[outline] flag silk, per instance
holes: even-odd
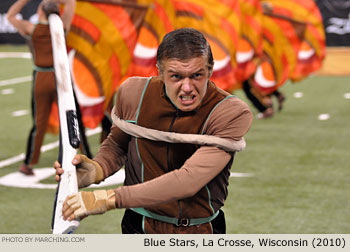
[[[253,75],[256,70],[256,60],[260,58],[262,54],[262,20],[263,14],[262,9],[260,4],[260,0],[239,0],[242,18],[241,27],[241,35],[238,43],[236,55],[237,66],[235,72],[238,83],[241,83],[246,80]]]
[[[146,77],[151,76],[156,76],[158,73],[156,66],[156,56],[158,47],[165,34],[173,30],[174,30],[174,22],[175,12],[170,1],[166,0],[138,0],[137,3],[148,6],[152,6],[152,8],[148,8],[144,21],[140,29],[140,31],[132,57],[131,63],[126,77],[137,76],[142,76]]]
[[[113,103],[113,96],[119,86],[129,76],[154,76],[158,74],[156,63],[157,48],[166,34],[175,29],[187,27],[192,27],[202,32],[211,46],[214,59],[214,67],[211,79],[222,89],[232,92],[242,87],[242,82],[250,79],[257,92],[266,95],[276,90],[288,80],[299,81],[320,68],[325,55],[325,37],[320,13],[313,0],[150,0],[78,0],[70,32],[67,36],[67,43],[74,87],[85,127],[94,128],[98,126],[105,113]],[[58,117],[50,116],[48,130],[58,132]],[[53,106],[51,115],[57,114],[57,106]]]
[[[273,6],[273,13],[288,17],[295,21],[305,23],[305,29],[304,34],[297,56],[297,63],[294,70],[291,74],[290,79],[294,82],[299,81],[321,68],[325,55],[325,34],[321,14],[314,0],[286,0],[282,1],[274,0],[263,0]]]
[[[262,5],[264,14],[262,23],[263,29],[263,54],[259,61],[253,80],[253,85],[265,95],[275,91],[287,81],[295,70],[298,60],[298,55],[304,36],[306,25],[305,23],[294,19],[284,12],[284,10],[277,7],[269,0],[263,0]]]
[[[190,27],[198,29],[205,35],[211,46],[215,62],[213,74],[211,79],[220,87],[230,92],[240,88],[242,82],[253,76],[253,83],[264,93],[270,93],[277,89],[289,79],[293,81],[300,80],[319,68],[324,57],[324,35],[321,16],[313,0],[200,0],[136,0],[140,4],[153,5],[148,11],[137,42],[128,76],[149,76],[157,74],[156,63],[156,56],[157,48],[164,35],[171,30],[184,27]]]
[[[234,70],[236,66],[236,48],[238,43],[240,31],[240,10],[238,0],[204,0],[200,1],[196,0],[158,0],[152,1],[142,0],[138,0],[138,4],[152,4],[154,8],[149,8],[137,42],[128,76],[149,76],[157,74],[156,63],[156,54],[158,46],[165,34],[175,29],[187,27],[194,28],[202,32],[207,39],[212,49],[215,64],[213,74],[211,79],[220,87],[227,90],[233,90],[237,84]]]
[[[294,82],[300,81],[321,68],[326,52],[326,42],[325,29],[324,31],[322,16],[318,7],[315,1],[311,0],[294,0],[299,7],[295,9],[298,15],[294,18],[301,21],[306,22],[306,27],[304,36],[298,56],[298,62],[296,68],[292,74],[291,79]]]
[[[236,87],[238,83],[235,76],[236,60],[235,56],[240,35],[241,14],[238,0],[234,1],[207,0],[203,1],[189,0],[184,0],[180,1],[172,1],[176,13],[175,28],[192,27],[202,32],[208,41],[211,47],[214,59],[214,64],[213,73],[211,79],[213,81],[221,88],[228,91],[233,91]]]
[[[67,45],[74,89],[81,111],[84,126],[90,128],[96,128],[101,121],[115,93],[123,78],[127,73],[135,47],[140,28],[148,8],[149,7],[140,5],[131,1],[119,1],[116,3],[104,1],[77,1],[75,12],[70,30],[67,36]],[[58,125],[58,121],[55,121],[51,116],[50,127]]]

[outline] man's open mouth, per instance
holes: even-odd
[[[193,100],[195,96],[193,95],[181,95],[180,98],[182,101],[192,101]]]

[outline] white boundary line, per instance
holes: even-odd
[[[29,52],[0,52],[0,58],[17,58],[30,59],[32,58],[32,54]]]
[[[57,188],[57,184],[48,184],[40,183],[40,181],[45,179],[55,174],[54,168],[38,168],[33,170],[35,175],[31,176],[27,176],[17,171],[6,175],[0,178],[0,185],[9,187],[24,188],[49,189],[53,189]],[[121,170],[109,177],[99,184],[93,184],[88,187],[92,188],[96,188],[121,184],[123,184],[125,177],[125,170],[121,168]],[[239,177],[237,178],[246,177],[253,177],[254,175],[250,173],[231,173],[230,177]]]
[[[33,170],[35,175],[31,176],[25,175],[17,171],[7,174],[0,178],[0,185],[3,186],[21,188],[26,188],[47,189],[57,189],[57,183],[53,184],[48,184],[40,183],[40,181],[50,177],[54,175],[55,171],[52,166],[48,168],[38,168]],[[88,187],[92,188],[96,188],[115,185],[122,184],[125,178],[125,173],[123,168],[120,171],[109,177],[99,184],[93,184]]]
[[[25,156],[25,155],[26,154],[22,153],[18,155],[2,161],[0,161],[0,168],[2,168],[18,162],[24,160]]]
[[[18,155],[4,160],[0,161],[0,168],[3,168],[10,165],[18,162],[24,160],[26,154],[22,153]],[[54,141],[56,142],[49,143],[41,147],[41,151],[42,153],[53,149],[58,147],[59,145],[59,141]],[[89,136],[97,134],[101,132],[102,130],[102,128],[100,127],[96,127],[98,128],[88,130],[86,131],[86,135]]]
[[[30,59],[32,58],[32,54],[29,52],[0,52],[0,58],[17,58]],[[22,83],[27,82],[32,80],[32,76],[23,76],[25,77],[21,77],[5,80],[0,81],[0,87],[3,86],[9,85]]]
[[[32,76],[24,76],[22,77],[14,78],[0,81],[0,87],[3,86],[18,84],[27,82],[32,81]]]

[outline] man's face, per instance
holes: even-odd
[[[160,75],[165,84],[166,90],[168,96],[176,106],[179,109],[185,112],[195,110],[199,106],[206,92],[208,80],[211,74],[209,71],[206,57],[198,57],[186,60],[181,60],[173,59],[163,60]]]

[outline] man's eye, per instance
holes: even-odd
[[[177,74],[175,74],[171,75],[171,78],[174,79],[178,80],[182,78],[182,76]]]
[[[202,77],[204,75],[201,73],[196,73],[191,76],[193,80],[194,79],[198,79]]]

